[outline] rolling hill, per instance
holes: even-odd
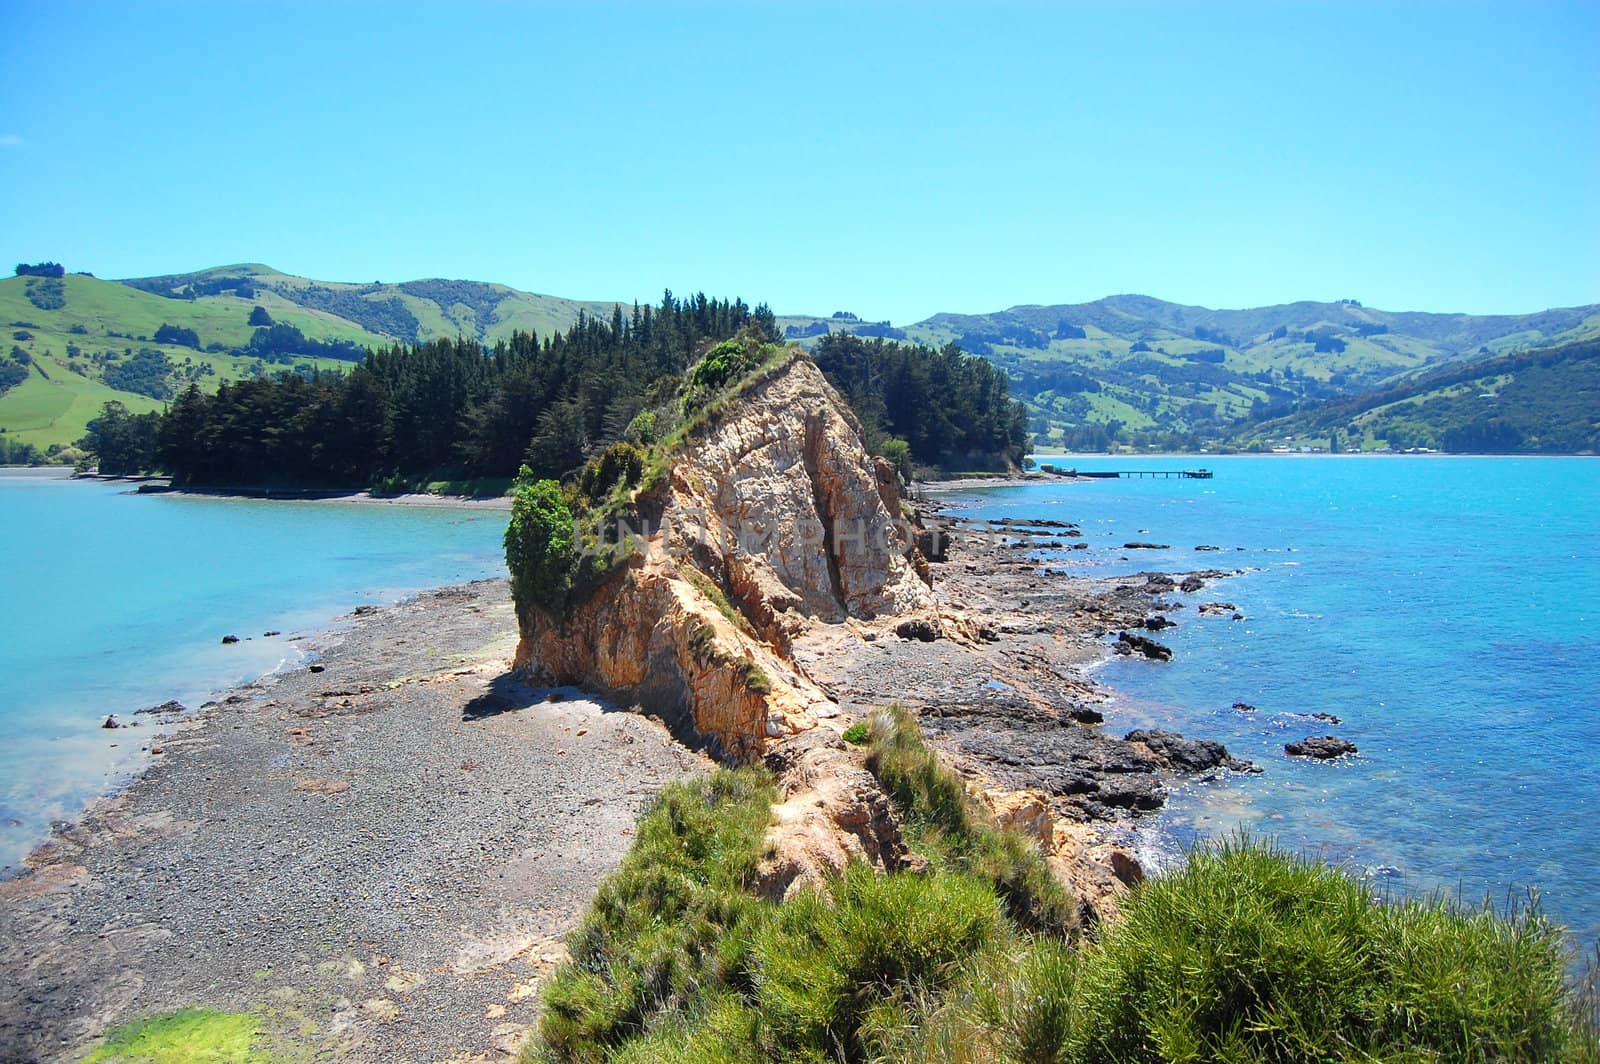
[[[475,282],[429,280],[393,285],[361,285],[317,281],[285,274],[261,264],[239,264],[186,274],[112,281],[75,273],[59,278],[20,276],[0,280],[0,322],[8,333],[0,352],[0,440],[59,452],[77,440],[105,401],[118,400],[137,413],[159,409],[165,399],[192,381],[211,391],[221,382],[295,366],[338,367],[370,347],[463,335],[491,342],[531,328],[542,335],[571,326],[581,312],[610,315],[612,303],[586,303]],[[298,343],[291,332],[277,350],[263,350],[250,316],[259,306],[275,325],[292,327],[306,343]],[[349,344],[332,358],[322,345]]]
[[[392,284],[326,282],[290,275],[261,264],[237,264],[186,274],[130,279],[121,283],[162,297],[205,296],[247,290],[270,312],[277,306],[332,316],[377,336],[409,343],[462,336],[490,343],[509,338],[514,331],[535,331],[541,336],[570,327],[581,311],[591,316],[610,316],[615,301],[581,301],[520,291],[502,284],[433,278]]]
[[[1116,442],[1180,448],[1239,440],[1241,422],[1265,422],[1294,409],[1397,386],[1452,364],[1600,337],[1600,304],[1509,317],[1388,311],[1366,308],[1354,301],[1305,302],[1242,310],[1215,310],[1120,294],[1088,303],[1017,307],[984,315],[941,313],[902,328],[840,312],[828,317],[796,315],[778,319],[790,337],[810,346],[830,330],[934,345],[955,343],[1003,367],[1030,413],[1030,429],[1041,448],[1097,450]],[[393,284],[327,282],[291,275],[259,263],[245,263],[180,274],[107,281],[83,274],[0,279],[0,319],[12,336],[0,349],[0,441],[59,451],[78,439],[103,402],[116,398],[136,412],[159,408],[164,397],[194,381],[203,386],[292,366],[336,367],[369,347],[463,336],[490,343],[530,329],[544,335],[570,327],[580,315],[609,316],[615,305],[525,292],[500,284],[434,278]],[[257,306],[280,328],[275,339],[250,323]],[[1368,446],[1384,438],[1362,430]]]
[[[1271,417],[1234,429],[1231,442],[1242,447],[1315,445],[1340,450],[1387,448],[1402,450],[1423,448],[1457,453],[1600,454],[1600,340],[1593,339],[1557,347],[1516,353],[1443,367],[1406,381],[1354,396],[1321,402],[1279,417]]]
[[[1041,446],[1102,449],[1112,441],[1140,441],[1178,446],[1224,437],[1236,420],[1284,406],[1351,395],[1453,362],[1600,336],[1600,304],[1517,316],[1484,316],[1381,311],[1351,301],[1297,303],[1244,310],[1213,310],[1123,294],[1084,304],[1016,307],[987,315],[940,314],[901,328],[848,316],[780,318],[792,337],[811,344],[829,329],[938,345],[952,342],[991,359],[1010,374],[1014,394],[1028,405],[1034,434]]]

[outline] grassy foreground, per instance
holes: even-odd
[[[775,785],[761,770],[724,771],[667,789],[641,821],[634,849],[600,892],[571,946],[573,957],[547,988],[539,1034],[524,1062],[739,1064],[786,1061],[1115,1062],[1172,1061],[1598,1061],[1594,1004],[1569,990],[1562,934],[1533,911],[1508,916],[1428,900],[1381,905],[1362,883],[1246,838],[1194,852],[1186,869],[1137,889],[1124,905],[1124,919],[1093,936],[1079,933],[1074,902],[1029,843],[992,825],[922,741],[909,714],[891,710],[870,724],[868,765],[906,816],[909,842],[929,860],[926,871],[883,875],[855,866],[819,891],[779,903],[758,897],[753,888]]]

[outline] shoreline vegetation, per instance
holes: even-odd
[[[1504,914],[1433,899],[1384,899],[1340,872],[1242,835],[1195,848],[1182,870],[1132,890],[1117,922],[1086,929],[1071,918],[1072,900],[1020,832],[997,825],[923,739],[912,714],[894,706],[871,717],[863,763],[892,796],[922,866],[878,874],[859,861],[815,891],[774,899],[761,893],[757,872],[772,795],[772,777],[754,769],[727,770],[665,790],[641,822],[638,840],[573,938],[573,954],[546,988],[538,1039],[522,1054],[522,1064],[707,1064],[742,1061],[894,1061],[930,1064],[1316,1060],[1593,1061],[1599,1058],[1593,983],[1570,996],[1563,989],[1567,958],[1561,933],[1530,908]]]

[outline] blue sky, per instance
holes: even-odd
[[[920,3],[668,5],[35,3],[7,0],[0,28],[0,261],[52,259],[108,277],[175,272],[246,260],[332,281],[458,276],[581,298],[652,300],[663,287],[764,300],[781,312],[850,311],[904,323],[941,310],[972,312],[1133,292],[1216,307],[1351,297],[1382,308],[1511,313],[1600,300],[1600,4],[955,4]]]

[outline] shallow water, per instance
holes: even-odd
[[[392,602],[424,588],[503,574],[504,511],[347,503],[263,501],[132,494],[127,486],[0,470],[0,540],[7,564],[0,568],[0,855],[0,865],[14,866],[53,820],[69,817],[139,764],[150,733],[150,717],[137,729],[104,730],[97,727],[108,713],[120,714],[175,698],[193,707],[211,694],[303,659],[304,653],[290,635],[327,626],[359,604]],[[238,645],[221,645],[225,634],[239,635]]]
[[[1097,674],[1120,694],[1107,709],[1107,728],[1120,730],[1150,724],[1224,741],[1232,752],[1264,764],[1266,774],[1179,790],[1159,824],[1163,838],[1184,842],[1244,826],[1400,890],[1444,890],[1470,900],[1520,898],[1538,886],[1546,911],[1569,926],[1582,944],[1600,939],[1600,560],[1600,459],[1225,457],[1185,459],[1062,459],[1076,468],[1212,468],[1213,480],[1125,480],[1007,486],[973,493],[972,515],[1045,517],[1081,521],[1090,551],[1046,552],[1052,564],[1083,575],[1239,567],[1253,570],[1193,594],[1158,638],[1176,651],[1173,663],[1112,659]],[[1360,756],[1322,764],[1287,758],[1283,742],[1329,732],[1355,741]],[[1235,603],[1248,619],[1199,618],[1194,606],[1214,599]],[[1134,539],[1170,544],[1166,551],[1123,550]],[[1319,711],[1344,719],[1338,727],[1292,715]],[[1236,700],[1259,707],[1252,715],[1231,709]],[[1196,553],[1198,543],[1227,549]]]

